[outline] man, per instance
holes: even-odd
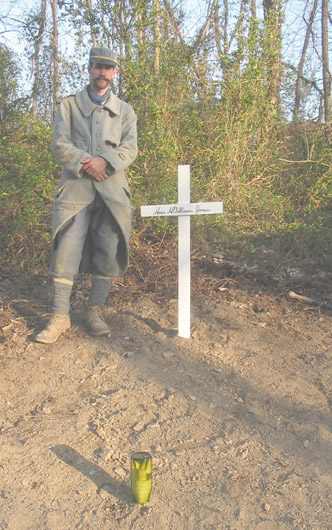
[[[111,90],[111,82],[115,75],[118,62],[116,53],[106,48],[91,48],[89,70],[90,82],[86,88],[75,95],[62,99],[54,121],[53,152],[63,170],[53,207],[53,252],[50,270],[52,274],[52,315],[47,327],[36,336],[36,342],[53,343],[64,332],[70,328],[69,301],[75,275],[80,271],[93,274],[87,312],[87,322],[92,335],[107,335],[111,332],[102,317],[101,309],[108,295],[111,278],[123,275],[128,265],[128,253],[132,211],[128,186],[124,170],[135,160],[137,153],[136,115],[130,105],[119,99]]]

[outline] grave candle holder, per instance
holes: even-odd
[[[131,488],[135,499],[138,504],[143,504],[148,502],[151,493],[152,487],[152,459],[150,453],[142,451],[136,452],[131,455]]]

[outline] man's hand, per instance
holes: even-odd
[[[109,176],[106,171],[107,163],[105,159],[101,157],[91,157],[84,160],[82,164],[83,171],[87,173],[90,177],[97,181],[102,181],[108,178]]]

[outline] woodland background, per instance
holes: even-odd
[[[193,255],[221,254],[235,261],[263,263],[277,274],[280,269],[324,277],[331,270],[332,248],[332,185],[331,26],[332,3],[327,0],[209,0],[200,2],[201,16],[190,30],[190,4],[173,0],[39,0],[23,6],[12,0],[2,2],[0,17],[0,102],[1,262],[13,271],[47,270],[50,254],[51,204],[61,171],[51,154],[52,123],[58,99],[82,88],[87,81],[87,57],[91,45],[110,46],[120,53],[121,66],[114,89],[119,96],[132,104],[138,116],[139,156],[128,173],[136,213],[133,224],[131,269],[144,281],[148,263],[160,263],[162,253],[176,242],[176,223],[174,219],[140,219],[139,205],[177,202],[177,164],[191,164],[192,201],[224,201],[225,215],[193,219]],[[296,14],[297,26],[290,26],[286,15],[291,11]]]

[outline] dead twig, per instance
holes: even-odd
[[[292,299],[294,299],[308,304],[317,307],[324,309],[332,310],[332,304],[330,304],[326,302],[322,302],[318,300],[298,294],[292,291],[288,291],[288,296]]]

